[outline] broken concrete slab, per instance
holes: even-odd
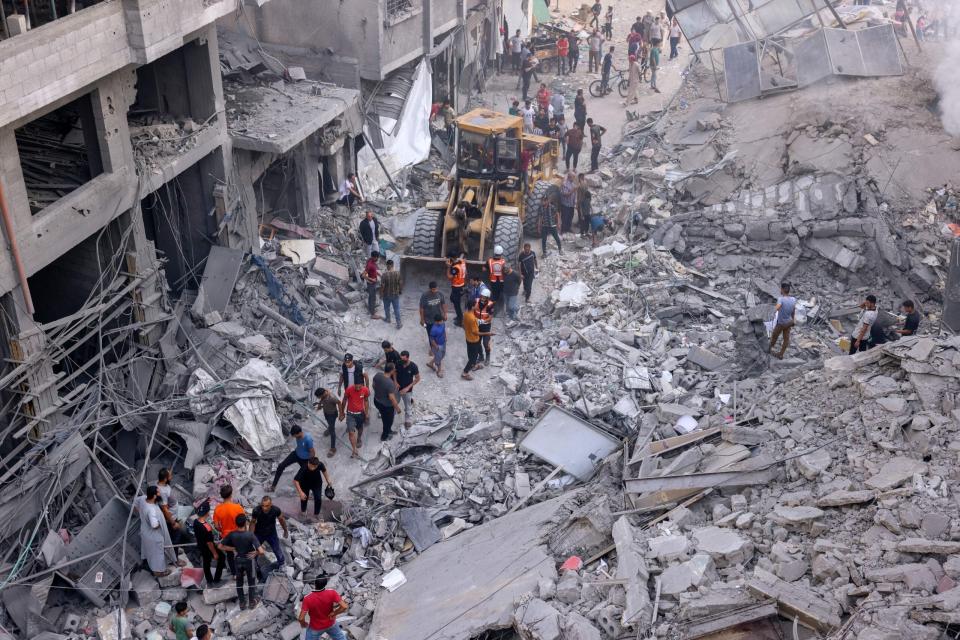
[[[375,612],[367,637],[387,637],[393,640],[456,640],[473,637],[489,628],[511,626],[515,600],[537,589],[540,579],[557,579],[555,560],[543,541],[543,533],[577,492],[572,492],[504,516],[463,532],[449,540],[436,544],[403,566],[408,583],[403,589],[383,593]],[[422,616],[424,606],[432,612],[430,616]]]
[[[929,540],[921,538],[906,538],[898,543],[896,547],[897,551],[908,553],[949,555],[960,553],[960,542],[956,541],[951,541]]]
[[[831,493],[818,499],[816,503],[818,507],[835,507],[866,503],[876,498],[876,492],[871,490],[851,491],[839,490]]]
[[[561,640],[562,636],[560,614],[553,606],[538,598],[534,598],[521,605],[513,615],[513,624],[518,633],[526,640]]]
[[[828,631],[840,625],[839,606],[835,603],[825,600],[815,592],[798,585],[789,583],[758,567],[754,570],[754,577],[746,584],[749,591],[759,598],[775,600],[780,614],[790,619],[796,617],[801,624],[816,631]]]
[[[879,490],[887,490],[895,488],[905,482],[916,474],[924,474],[927,469],[927,464],[922,461],[902,456],[896,456],[885,462],[878,472],[873,476],[865,481],[866,486]]]
[[[625,516],[621,516],[613,525],[612,534],[617,552],[617,566],[615,577],[624,581],[625,603],[622,621],[623,626],[634,626],[642,634],[649,624],[652,609],[647,584],[649,574],[644,557],[636,540],[634,528]]]
[[[716,371],[722,369],[728,364],[728,360],[717,355],[708,349],[700,346],[695,346],[690,348],[687,354],[687,361],[707,371]]]
[[[695,548],[700,552],[708,554],[716,563],[718,567],[725,567],[745,564],[753,556],[754,546],[752,541],[731,530],[714,526],[709,526],[693,530],[692,534],[695,540]]]

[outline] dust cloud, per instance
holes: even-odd
[[[952,41],[949,45],[945,54],[938,64],[935,74],[935,82],[940,99],[941,120],[946,131],[954,136],[960,136],[960,41]]]

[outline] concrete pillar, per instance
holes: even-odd
[[[151,346],[157,343],[164,331],[165,325],[160,320],[165,314],[167,303],[166,280],[157,257],[155,244],[146,237],[140,204],[138,201],[120,222],[122,227],[130,226],[130,231],[125,259],[127,271],[132,279],[143,279],[132,291],[133,305],[132,309],[134,321],[144,325],[135,332],[137,340],[140,344]]]
[[[432,15],[432,4],[433,0],[422,0],[422,28],[423,50],[423,55],[426,56],[432,52],[433,48]]]
[[[57,386],[58,379],[53,370],[53,362],[45,332],[24,309],[22,293],[18,285],[0,300],[4,310],[4,330],[12,365],[28,364],[24,375],[7,389],[18,399],[7,420],[21,420],[25,426],[30,426],[28,433],[37,436],[51,429],[51,417],[59,410],[60,404]]]
[[[297,196],[297,210],[295,214],[296,219],[299,224],[306,224],[319,209],[321,205],[320,196],[319,167],[319,157],[315,140],[311,136],[299,144],[294,151],[295,181]]]

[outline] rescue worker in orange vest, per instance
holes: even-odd
[[[487,261],[487,268],[489,276],[490,288],[491,293],[490,298],[495,306],[500,298],[503,289],[504,279],[504,269],[506,262],[503,256],[504,251],[502,246],[498,245],[494,249],[494,256]]]
[[[487,365],[491,365],[491,347],[492,323],[495,303],[491,298],[491,290],[484,288],[479,291],[479,298],[477,299],[473,308],[473,312],[477,319],[481,336],[483,351],[478,358],[478,362],[486,362]]]
[[[467,266],[466,262],[463,258],[463,254],[450,253],[448,256],[448,271],[447,276],[451,286],[450,299],[454,307],[456,317],[454,322],[456,326],[462,326],[463,319],[462,302],[461,303],[467,276]]]

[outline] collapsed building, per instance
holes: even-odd
[[[949,285],[957,155],[928,106],[937,98],[922,74],[853,81],[839,76],[794,93],[729,103],[712,68],[693,66],[669,108],[636,119],[589,180],[615,231],[595,248],[585,241],[546,262],[537,286],[548,292],[497,337],[502,360],[485,397],[422,397],[415,425],[338,477],[339,502],[325,505],[324,522],[290,520],[289,565],[267,577],[261,606],[240,612],[232,585],[203,588],[192,565],[158,580],[142,569],[128,501],[163,459],[176,469],[183,517],[227,482],[247,504],[258,500],[288,423],[315,424],[309,393],[334,371],[345,348],[370,365],[379,355],[363,313],[351,213],[324,206],[341,178],[357,167],[371,86],[426,54],[422,38],[404,38],[409,51],[374,57],[372,78],[356,63],[356,82],[337,81],[341,60],[240,27],[225,4],[160,10],[103,2],[0,41],[0,154],[11,254],[2,269],[5,350],[0,536],[5,541],[2,633],[37,639],[159,637],[173,603],[185,599],[195,614],[228,638],[297,638],[294,606],[320,570],[352,605],[341,621],[352,638],[528,640],[676,637],[936,638],[954,624],[960,560],[958,512],[952,491],[958,445],[957,338],[934,335],[955,292]],[[924,334],[847,358],[838,348],[867,292],[876,292],[891,324],[900,298],[913,298],[924,313]],[[764,330],[783,279],[792,282],[805,310],[786,361],[769,358]],[[399,254],[408,238],[403,221],[433,194],[421,183],[416,201],[383,206]],[[415,31],[430,5],[370,3],[412,14],[395,22]],[[86,26],[105,47],[63,54]],[[452,47],[450,16],[429,32],[433,47]],[[391,27],[376,13],[377,51]],[[56,59],[25,74],[41,50]],[[286,513],[297,510],[291,495],[276,495]],[[276,0],[250,12],[263,21]]]

